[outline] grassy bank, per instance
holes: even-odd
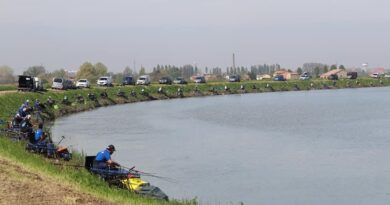
[[[390,80],[384,79],[379,80],[366,78],[367,79],[330,81],[324,80],[275,82],[273,81],[250,81],[238,83],[218,82],[196,85],[197,84],[181,85],[161,85],[139,86],[116,87],[110,88],[98,88],[78,90],[60,91],[50,91],[41,93],[19,92],[3,93],[0,97],[0,119],[9,120],[21,104],[28,98],[32,104],[35,99],[45,103],[49,96],[56,101],[56,106],[50,107],[42,114],[46,120],[52,120],[65,115],[77,112],[85,111],[99,107],[117,104],[184,97],[248,93],[302,90],[350,88],[366,87],[389,86]],[[38,155],[31,154],[24,151],[24,144],[21,142],[13,142],[1,136],[0,141],[0,155],[7,158],[20,163],[29,168],[52,177],[61,182],[70,184],[80,191],[90,193],[95,196],[100,197],[122,204],[161,204],[161,202],[138,196],[124,190],[111,188],[105,183],[81,168],[76,168],[69,166],[61,166],[53,165],[52,162]],[[196,201],[173,201],[168,204],[196,204]],[[77,157],[69,164],[82,164],[81,158]],[[66,94],[71,104],[67,105],[61,103]],[[93,94],[97,100],[88,100],[88,94]],[[84,102],[77,102],[78,95],[84,97]],[[117,96],[119,90],[125,93],[125,97]],[[183,95],[178,97],[177,93],[179,88],[183,91]],[[106,92],[108,96],[107,98],[100,97],[102,92]],[[132,91],[136,93],[135,97],[130,95]],[[157,92],[162,86],[162,92]],[[228,89],[224,89],[226,85]]]
[[[17,86],[14,84],[7,84],[5,85],[0,85],[0,91],[17,90]]]
[[[96,197],[103,198],[121,204],[146,204],[148,205],[161,204],[162,202],[134,194],[124,190],[109,187],[105,182],[94,176],[82,168],[77,168],[70,166],[62,166],[54,165],[53,161],[45,159],[43,156],[28,153],[24,149],[25,144],[22,142],[14,142],[4,137],[0,137],[0,156],[22,164],[30,170],[34,170],[42,174],[55,178],[58,183],[70,184],[80,191],[90,193]],[[67,91],[52,91],[41,93],[20,92],[8,93],[0,95],[0,111],[1,115],[0,119],[8,120],[25,100],[29,99],[31,104],[36,99],[44,103],[49,96],[56,101],[57,109],[53,108],[48,108],[42,115],[47,119],[53,120],[58,117],[71,113],[93,109],[97,107],[104,106],[133,101],[137,101],[148,100],[143,96],[139,96],[133,99],[128,99],[125,101],[120,97],[116,97],[117,89],[111,88],[106,90],[102,89],[75,90]],[[87,100],[88,93],[94,93],[97,97],[102,91],[106,91],[109,97],[105,99],[99,98],[95,101]],[[70,165],[83,165],[80,155],[76,153],[75,158],[68,163],[63,163]],[[182,201],[172,200],[167,204],[197,204],[193,201]],[[72,103],[69,105],[64,105],[60,102],[66,94]],[[75,103],[75,98],[80,95],[85,97],[85,103]]]

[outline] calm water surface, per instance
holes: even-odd
[[[222,96],[147,102],[102,108],[94,111],[77,114],[57,120],[53,128],[54,137],[67,136],[65,143],[92,156],[109,144],[114,144],[118,151],[113,155],[114,159],[129,166],[135,165],[138,169],[177,179],[177,184],[153,178],[145,178],[164,190],[170,197],[191,199],[197,197],[198,200],[207,204],[237,204],[241,201],[248,205],[269,204],[277,205],[296,204],[316,204],[365,205],[390,204],[390,88],[370,88],[366,89],[354,89],[273,93]]]

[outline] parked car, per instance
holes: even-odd
[[[20,75],[19,74],[18,85],[18,90],[29,91],[36,91],[43,90],[42,80],[37,77],[28,76]]]
[[[54,77],[53,82],[51,87],[54,89],[63,89],[61,90],[73,89],[75,87],[72,81],[64,78],[55,78]]]
[[[384,76],[384,78],[390,78],[390,73],[386,73]]]
[[[205,77],[203,76],[196,76],[194,80],[195,83],[206,83]]]
[[[159,81],[160,84],[172,84],[172,79],[170,77],[166,76],[167,77],[162,77]]]
[[[113,86],[112,83],[112,78],[109,76],[104,76],[100,77],[97,81],[97,85],[100,86],[105,86],[110,87],[108,86]]]
[[[240,75],[230,75],[229,78],[229,82],[240,82]]]
[[[88,80],[86,79],[81,79],[76,82],[76,87],[79,88],[89,88],[90,86],[90,84]]]
[[[332,74],[328,76],[327,79],[330,80],[338,80],[338,76],[336,74]]]
[[[299,79],[302,80],[307,80],[311,79],[311,75],[307,72],[304,72],[300,77]]]
[[[283,75],[278,75],[274,77],[273,80],[276,81],[285,81],[286,80]]]
[[[356,79],[358,75],[357,72],[348,72],[347,74],[347,78],[350,79]]]
[[[128,76],[124,77],[122,81],[122,85],[135,85],[135,81],[133,77],[134,76]]]
[[[184,78],[180,77],[178,77],[174,79],[173,83],[176,84],[187,84],[187,82]]]
[[[137,81],[136,84],[139,85],[149,85],[151,83],[150,76],[148,75],[142,75],[144,76],[140,76]]]

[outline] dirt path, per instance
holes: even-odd
[[[0,95],[2,95],[10,93],[15,93],[19,91],[16,90],[7,90],[3,91],[0,91]]]
[[[0,156],[0,205],[12,204],[13,205],[24,204],[55,205],[53,204],[70,205],[76,204],[93,205],[113,204],[109,202],[84,193],[75,191],[68,185],[61,184],[58,180],[48,178],[42,176],[38,173],[28,170],[17,164],[5,159]]]

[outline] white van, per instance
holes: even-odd
[[[137,80],[136,84],[139,85],[149,85],[151,83],[150,76],[148,75],[142,75],[144,76],[140,76]]]
[[[71,89],[73,86],[73,82],[69,80],[62,78],[54,78],[53,81],[52,85],[52,89],[63,89],[61,90]]]
[[[100,77],[97,81],[97,85],[100,86],[112,86],[112,78],[109,76],[104,76]]]

